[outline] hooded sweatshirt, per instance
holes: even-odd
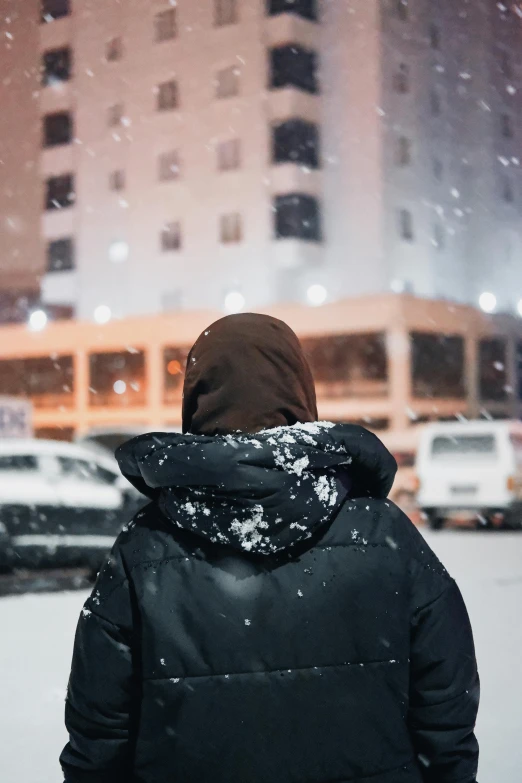
[[[184,403],[184,434],[150,434],[135,439],[117,451],[122,472],[152,500],[121,533],[79,620],[65,715],[71,739],[61,756],[66,783],[349,783],[475,783],[478,757],[474,726],[478,705],[478,679],[470,624],[458,588],[409,520],[386,499],[395,474],[395,460],[376,437],[361,427],[318,422],[308,367],[296,337],[281,321],[249,315],[221,320],[200,337],[189,358]]]

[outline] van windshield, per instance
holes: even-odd
[[[496,443],[494,435],[473,435],[440,436],[434,438],[432,445],[432,455],[434,459],[450,459],[456,457],[464,457],[482,459],[486,459],[495,456],[496,452]]]

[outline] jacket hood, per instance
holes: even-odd
[[[392,487],[397,467],[394,458],[375,435],[357,425],[336,425],[326,422],[311,422],[265,430],[254,435],[240,433],[214,436],[168,433],[153,433],[135,438],[118,449],[116,456],[122,472],[137,489],[158,502],[163,513],[173,524],[211,540],[243,551],[264,554],[275,553],[311,536],[333,516],[346,496],[347,476],[352,497],[385,498]]]

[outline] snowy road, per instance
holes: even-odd
[[[431,544],[448,569],[458,580],[468,605],[474,627],[482,681],[482,703],[478,732],[482,748],[479,783],[520,783],[522,767],[522,668],[520,664],[522,649],[522,535],[445,531],[427,535]],[[72,593],[2,598],[0,604],[0,780],[4,783],[62,783],[57,758],[66,738],[62,725],[63,705],[75,624],[86,593]]]

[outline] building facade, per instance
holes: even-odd
[[[2,281],[13,290],[41,285],[43,304],[72,307],[80,320],[118,318],[196,308],[258,309],[280,301],[304,302],[311,291],[315,300],[372,294],[391,290],[476,303],[481,292],[493,292],[501,310],[513,310],[522,298],[521,230],[518,219],[522,195],[519,161],[522,73],[518,53],[521,21],[516,7],[484,0],[351,0],[175,0],[26,0],[23,15],[14,0],[0,0],[4,45],[0,49],[1,64],[12,80],[2,85],[2,104],[11,107],[0,128],[4,189],[0,188]]]

